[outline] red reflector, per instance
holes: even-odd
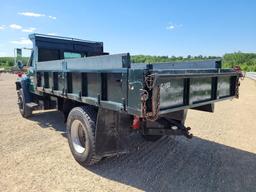
[[[135,129],[139,129],[140,127],[140,118],[138,116],[134,116],[133,123],[133,124],[132,128]]]
[[[19,72],[21,73],[17,73],[18,77],[22,77],[23,73]]]

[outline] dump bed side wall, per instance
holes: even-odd
[[[119,111],[124,111],[127,106],[128,100],[127,94],[128,88],[127,84],[128,80],[129,54],[116,54],[118,55],[101,56],[85,58],[75,59],[59,60],[55,61],[39,62],[36,65],[36,73],[35,84],[37,88],[36,92],[42,93],[42,92],[57,96],[62,97],[97,106],[102,106],[108,109]]]

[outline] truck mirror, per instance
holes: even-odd
[[[17,63],[18,68],[21,70],[23,69],[24,65],[21,60],[18,60]]]
[[[18,48],[16,50],[16,54],[17,58],[22,58],[22,49]]]

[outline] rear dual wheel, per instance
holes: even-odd
[[[95,150],[95,142],[96,142],[95,138],[96,122],[97,112],[95,108],[91,106],[83,106],[81,107],[76,107],[71,110],[68,116],[67,123],[67,131],[68,141],[70,148],[72,154],[76,160],[77,161],[81,164],[87,166],[89,166],[96,163],[102,159],[96,155]]]

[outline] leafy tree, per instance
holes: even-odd
[[[140,55],[136,55],[132,56],[132,62],[137,63],[154,63],[163,62],[184,61],[197,60],[218,59],[222,59],[224,69],[225,68],[233,68],[233,67],[238,65],[245,71],[256,71],[256,53],[248,53],[236,52],[234,53],[228,53],[223,56],[224,57],[212,56],[205,56],[201,55],[195,56],[188,55],[188,56],[184,58],[180,56],[179,57],[171,56],[172,57],[164,56],[158,56]]]

